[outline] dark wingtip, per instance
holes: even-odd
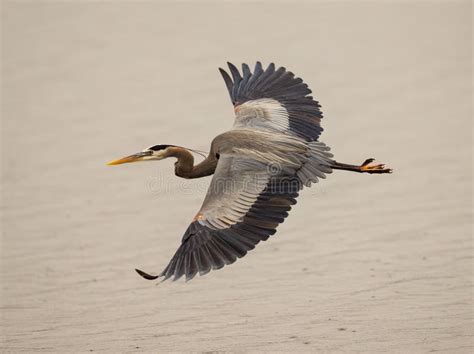
[[[219,71],[223,77],[225,82],[227,86],[230,82],[230,84],[234,84],[233,83],[229,75],[224,69],[219,67]]]
[[[231,98],[232,103],[235,103],[233,99],[232,92],[234,83],[227,72],[223,69],[221,68],[219,68],[219,70],[223,78],[229,94]]]
[[[154,276],[144,272],[145,271],[143,271],[139,269],[135,269],[135,270],[139,275],[148,280],[154,280],[158,278],[160,277],[158,276]]]
[[[219,71],[223,77],[228,76],[227,72],[222,68],[220,66],[218,69]]]
[[[236,66],[229,62],[227,62],[227,64],[231,73],[234,84],[238,84],[242,79],[241,75]]]

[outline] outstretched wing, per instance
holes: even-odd
[[[318,142],[304,143],[295,138],[248,131],[232,131],[218,136],[215,140],[220,140],[219,161],[205,199],[201,208],[184,234],[181,244],[166,268],[156,277],[137,270],[139,274],[148,279],[154,279],[161,277],[165,280],[169,278],[176,280],[184,276],[190,281],[198,272],[202,275],[231,263],[244,256],[259,243],[275,233],[278,225],[284,221],[296,199],[303,184],[307,185],[318,180],[331,171],[328,153],[324,144]]]
[[[239,157],[224,156],[211,183],[208,195],[205,200],[202,208],[185,233],[181,245],[165,270],[160,275],[166,279],[173,276],[175,280],[184,275],[187,280],[192,279],[198,272],[202,275],[207,273],[212,269],[219,269],[228,264],[235,262],[237,258],[243,257],[261,241],[265,240],[276,232],[276,228],[286,217],[298,194],[300,183],[297,178],[272,177],[261,175],[253,181],[255,177],[250,175],[250,169],[243,173],[235,186],[222,181],[227,180],[227,171],[240,164]],[[260,175],[262,168],[258,168],[255,172]],[[228,188],[236,190],[227,193]],[[235,170],[231,175],[239,172]]]
[[[184,276],[188,280],[192,279],[197,273],[204,275],[212,269],[219,269],[226,265],[230,264],[242,257],[257,244],[276,232],[276,228],[286,217],[291,207],[296,201],[300,187],[300,180],[296,177],[270,176],[262,162],[250,161],[243,156],[221,155],[218,165],[202,207],[186,231],[184,235],[180,246],[166,268],[157,276],[151,276],[141,271],[137,272],[148,279],[155,279],[162,276],[164,281],[169,278],[176,280]]]
[[[316,141],[323,130],[320,124],[322,116],[319,103],[310,96],[311,91],[302,79],[295,77],[293,73],[288,71],[283,67],[276,69],[272,62],[264,71],[261,65],[258,61],[252,74],[247,64],[242,64],[242,76],[234,64],[228,63],[229,69],[232,77],[223,69],[219,68],[225,82],[234,107],[236,117],[234,125],[234,129],[244,128],[265,131],[291,134],[307,141]]]

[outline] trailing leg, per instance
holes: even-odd
[[[369,158],[363,162],[360,166],[341,163],[333,160],[330,166],[332,169],[336,169],[349,171],[361,173],[380,174],[387,173],[392,173],[392,169],[386,168],[384,164],[373,164],[374,158]]]

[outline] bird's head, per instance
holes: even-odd
[[[143,161],[160,160],[164,159],[170,156],[169,154],[170,152],[169,148],[176,147],[173,145],[168,145],[162,144],[160,145],[155,145],[135,154],[128,156],[115,160],[108,162],[107,165],[115,165],[127,163]]]

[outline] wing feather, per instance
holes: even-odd
[[[260,132],[238,131],[234,130],[215,137],[221,150],[217,150],[220,156],[213,178],[202,206],[196,217],[183,235],[181,244],[164,270],[156,277],[141,271],[136,271],[145,278],[150,280],[160,277],[164,280],[171,279],[176,280],[183,277],[187,280],[193,279],[198,273],[202,275],[230,264],[243,257],[260,242],[266,240],[275,233],[277,228],[288,216],[303,185],[310,185],[331,172],[329,147],[320,142],[301,142],[298,138],[282,134],[278,135]],[[280,168],[274,173],[269,167],[276,162]],[[225,182],[231,182],[230,186]]]
[[[314,141],[318,139],[323,129],[320,124],[322,116],[319,103],[310,96],[311,92],[307,84],[283,67],[276,68],[274,63],[270,63],[264,71],[261,64],[257,61],[253,74],[247,64],[242,64],[242,76],[234,64],[228,63],[232,78],[222,69],[220,69],[233,104],[236,110],[236,127],[241,128],[246,125],[249,129],[277,132],[294,135],[306,141]]]

